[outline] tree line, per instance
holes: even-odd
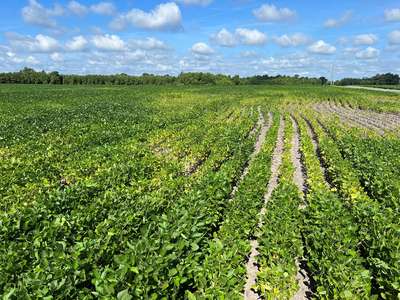
[[[384,74],[378,74],[369,78],[365,77],[366,78],[345,78],[340,80],[335,83],[338,85],[396,85],[400,84],[400,76],[396,74],[388,73]]]
[[[103,75],[63,75],[56,71],[50,72],[40,71],[36,71],[30,68],[25,68],[17,72],[0,73],[0,83],[7,84],[61,84],[84,85],[146,85],[150,84],[157,85],[180,84],[185,85],[230,85],[253,84],[279,84],[283,85],[290,84],[305,84],[322,85],[327,83],[327,79],[323,77],[318,78],[302,77],[298,75],[292,76],[286,76],[278,75],[276,76],[262,75],[247,77],[232,76],[228,75],[196,72],[182,73],[177,76],[165,75],[157,75],[145,73],[139,76],[134,76],[125,74]]]

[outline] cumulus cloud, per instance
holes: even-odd
[[[76,1],[70,1],[67,7],[73,14],[81,16],[85,15],[88,11],[88,8],[80,3]]]
[[[197,5],[206,6],[210,4],[213,0],[176,0],[177,2],[182,3],[186,5]]]
[[[310,38],[304,34],[302,33],[294,33],[296,34],[289,35],[285,34],[281,36],[272,38],[276,43],[282,47],[296,47],[302,45],[304,45],[310,42]]]
[[[332,18],[325,21],[324,23],[324,27],[329,28],[336,28],[340,27],[344,25],[351,20],[352,16],[352,11],[346,11],[340,18],[336,19]]]
[[[36,65],[40,64],[40,61],[36,58],[35,57],[30,55],[31,56],[26,57],[25,60],[24,60],[26,64],[31,65]]]
[[[384,13],[385,20],[389,22],[395,22],[400,21],[400,8],[395,8],[391,9],[386,9]]]
[[[95,35],[91,40],[94,46],[98,49],[110,51],[122,51],[126,49],[125,44],[125,43],[121,38],[116,35],[111,35],[107,34],[105,35]]]
[[[54,52],[60,48],[59,42],[55,39],[49,36],[41,34],[37,35],[33,38],[29,36],[25,36],[14,33],[6,33],[6,36],[11,46],[21,51],[38,52]]]
[[[263,33],[255,29],[251,30],[251,29],[242,28],[238,28],[235,33],[240,41],[242,43],[246,45],[263,45],[265,44],[267,40],[267,36]]]
[[[97,14],[104,15],[113,15],[116,11],[116,9],[113,3],[109,2],[100,2],[96,4],[90,6],[90,10],[95,13]]]
[[[52,51],[59,48],[60,47],[58,41],[52,37],[40,34],[37,34],[35,38],[34,45],[38,50],[39,51],[47,52]]]
[[[336,47],[333,47],[335,46],[329,44],[322,40],[320,40],[316,42],[309,46],[308,50],[312,53],[319,54],[332,54],[336,52]]]
[[[54,54],[53,52],[50,56],[51,60],[55,62],[60,62],[64,61],[64,59],[63,55],[59,54],[61,53],[56,52]]]
[[[287,8],[279,8],[274,5],[270,4],[265,4],[253,11],[254,16],[259,20],[263,22],[271,22],[286,21],[292,19],[296,16],[296,12]]]
[[[75,36],[77,37],[73,37],[72,40],[68,41],[66,44],[66,49],[70,51],[81,51],[85,49],[87,47],[88,43],[87,39],[85,37],[81,36]]]
[[[111,15],[115,14],[116,10],[116,8],[113,3],[109,2],[101,2],[94,4],[89,7],[85,6],[77,1],[73,0],[68,3],[67,7],[69,11],[76,15],[82,16],[90,12],[97,14],[104,15]]]
[[[214,50],[209,46],[205,43],[201,42],[194,44],[191,49],[191,51],[193,54],[202,55],[210,55],[214,53]]]
[[[27,56],[22,56],[10,50],[8,47],[0,45],[0,63],[3,62],[12,64],[13,67],[17,64],[18,64],[26,66],[32,66],[37,65],[41,62],[38,59],[31,55]],[[3,57],[1,56],[4,55]]]
[[[395,30],[391,32],[390,32],[388,36],[389,40],[389,43],[392,45],[400,45],[400,30]]]
[[[219,45],[225,47],[234,47],[236,44],[236,39],[234,34],[227,30],[227,29],[224,28],[212,36],[212,40],[216,42]]]
[[[149,13],[139,9],[133,9],[125,14],[121,14],[110,23],[111,27],[116,30],[122,30],[128,26],[128,25],[132,25],[136,27],[151,30],[175,30],[181,27],[181,22],[182,18],[180,9],[175,3],[171,2],[167,3],[160,4],[151,11]]]
[[[54,17],[60,16],[64,14],[64,10],[61,6],[56,4],[53,8],[49,9],[44,7],[38,2],[35,0],[29,0],[28,5],[22,8],[22,17],[25,22],[29,24],[39,26],[51,28],[55,28],[57,26],[57,22],[55,21]]]
[[[380,52],[378,49],[371,47],[369,47],[356,53],[356,57],[360,59],[373,59],[378,57]]]
[[[354,37],[354,44],[357,45],[371,45],[375,44],[378,40],[378,37],[374,34],[361,34]]]
[[[147,50],[164,50],[168,49],[167,45],[164,42],[157,39],[156,38],[148,37],[149,38],[138,40],[134,40],[130,41],[129,45],[130,47],[135,49],[136,48]]]
[[[267,36],[263,33],[255,29],[237,28],[234,33],[231,32],[224,28],[215,34],[211,36],[211,40],[220,46],[225,47],[234,47],[239,44],[254,46],[258,46],[263,45],[267,42]]]

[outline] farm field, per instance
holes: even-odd
[[[0,85],[0,293],[4,299],[354,299],[399,299],[400,293],[400,95],[386,92],[314,86],[92,86]]]

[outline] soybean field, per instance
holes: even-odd
[[[0,293],[3,299],[352,299],[400,299],[400,94],[325,86],[201,86],[81,86],[1,85],[0,90]]]

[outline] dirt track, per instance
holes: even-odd
[[[338,86],[338,87],[354,89],[360,89],[373,91],[390,92],[400,94],[400,90],[391,89],[377,88],[372,87],[354,86]]]

